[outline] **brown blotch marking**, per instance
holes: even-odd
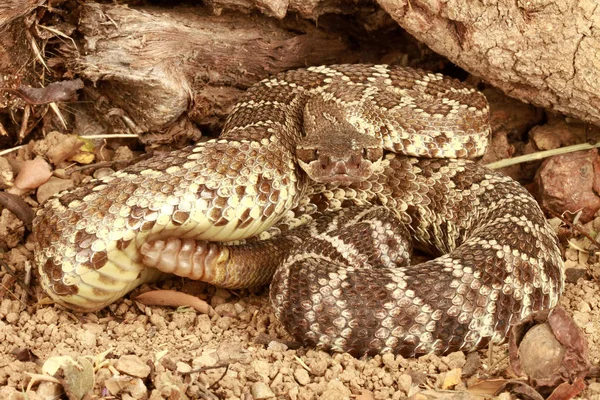
[[[116,242],[116,248],[119,250],[123,250],[127,248],[131,242],[133,240],[125,240],[121,239],[117,241]]]
[[[86,249],[90,247],[93,241],[94,239],[95,241],[95,236],[89,234],[84,231],[81,230],[76,232],[75,239],[75,245],[83,249]]]
[[[190,213],[185,211],[177,210],[172,215],[172,221],[174,225],[181,225],[186,222],[189,218],[190,217]]]
[[[134,218],[130,216],[127,219],[126,225],[128,229],[135,230],[137,230],[141,224],[141,222],[139,218]]]
[[[109,295],[109,291],[97,287],[93,287],[92,289],[92,293],[93,293],[95,297],[100,298],[105,297],[108,293]]]
[[[269,199],[272,203],[277,203],[279,200],[280,194],[280,190],[275,190],[270,194]]]
[[[217,221],[221,219],[222,217],[222,209],[221,209],[214,207],[208,212],[207,217],[212,221]]]
[[[137,219],[141,218],[145,215],[146,209],[138,206],[137,205],[133,205],[135,206],[132,206],[130,212],[130,216],[135,219]]]
[[[234,188],[236,195],[239,195],[237,196],[241,197],[245,194],[246,190],[246,187],[244,186],[238,186]]]
[[[58,295],[61,296],[74,295],[78,293],[78,287],[74,285],[67,285],[59,281],[55,282],[54,282],[52,287],[54,292]]]
[[[98,277],[97,281],[106,285],[114,285],[116,284],[116,280],[111,278],[108,276],[101,274],[99,274]],[[103,291],[100,293],[107,293],[109,292],[101,289],[99,289]],[[94,287],[94,293],[95,291],[96,287],[95,289]]]
[[[263,220],[263,221],[269,218],[275,211],[275,204],[269,204],[265,210],[264,209],[263,214],[261,220]]]
[[[214,224],[214,226],[224,226],[228,224],[229,222],[229,220],[223,217],[220,217]]]
[[[40,229],[42,230],[37,230],[37,232],[35,232],[35,238],[40,248],[45,248],[49,247],[52,243],[52,234],[48,232],[48,229]],[[48,225],[47,223],[46,226],[55,226],[51,221]]]
[[[269,197],[267,193],[262,192],[258,194],[256,201],[257,204],[264,204],[268,201]]]
[[[145,221],[141,224],[140,229],[140,231],[146,231],[151,230],[154,226],[156,222],[157,221],[154,220],[150,221]]]
[[[227,206],[228,198],[219,196],[214,199],[213,200],[213,205],[218,208],[224,208]]]
[[[272,190],[273,184],[273,180],[271,179],[265,178],[263,174],[259,174],[257,180],[257,188],[258,186],[260,192],[263,193],[268,193]]]
[[[90,261],[91,261],[91,267],[95,270],[97,270],[103,267],[106,263],[108,259],[106,251],[101,251],[93,254]]]
[[[63,272],[59,264],[55,263],[53,259],[54,258],[48,258],[42,267],[42,269],[45,275],[49,277],[54,281],[61,281],[63,277]]]
[[[236,225],[236,227],[241,229],[247,227],[252,221],[253,220],[249,219],[250,213],[250,209],[246,208],[243,212],[241,216],[240,216]]]

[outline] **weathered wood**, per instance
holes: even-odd
[[[186,112],[191,120],[204,125],[219,126],[235,101],[247,87],[270,75],[284,70],[310,65],[340,62],[357,62],[359,53],[351,50],[349,44],[336,35],[328,34],[309,23],[301,24],[304,33],[292,32],[274,20],[259,15],[251,16],[241,14],[211,15],[199,8],[180,7],[170,10],[150,8],[136,10],[121,6],[87,3],[82,7],[79,30],[84,36],[85,44],[81,57],[69,60],[74,70],[79,71],[82,77],[95,83],[96,90],[110,100],[111,104],[120,108],[137,126],[139,132],[157,131],[171,125]]]

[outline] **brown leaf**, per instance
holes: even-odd
[[[548,317],[548,321],[554,333],[556,338],[566,349],[563,365],[568,372],[569,378],[584,378],[590,369],[588,348],[586,339],[581,330],[567,312],[560,307],[556,307]]]
[[[468,386],[468,392],[473,394],[488,395],[493,395],[499,391],[508,381],[507,379],[497,378],[499,379],[491,379],[479,380],[475,383]]]
[[[76,136],[72,135],[62,135],[57,137],[57,142],[46,152],[46,156],[51,163],[56,166],[62,162],[75,156],[80,152],[82,147],[85,143],[82,139]]]
[[[72,99],[75,97],[76,91],[84,87],[82,80],[78,79],[50,83],[46,87],[40,88],[35,88],[24,86],[20,86],[16,89],[2,88],[20,97],[29,104],[36,105],[46,104],[59,101],[67,101]]]
[[[145,305],[168,306],[175,307],[188,306],[203,314],[207,314],[212,317],[217,314],[216,313],[213,308],[206,302],[194,296],[184,293],[172,290],[156,290],[152,291],[146,292],[135,297],[134,300],[138,301]]]
[[[494,395],[498,395],[503,392],[507,392],[515,396],[520,399],[527,400],[545,400],[535,389],[523,382],[514,380],[511,380],[501,387]]]
[[[546,400],[569,400],[577,396],[580,392],[584,390],[586,386],[584,382],[583,378],[577,378],[573,384],[565,382],[558,386]]]
[[[39,356],[38,358],[29,348],[16,348],[11,351],[11,352],[14,357],[18,360],[22,362],[35,362],[39,360]]]

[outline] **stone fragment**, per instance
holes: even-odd
[[[264,399],[273,398],[276,396],[275,395],[268,385],[263,382],[257,382],[252,385],[251,389],[251,393],[254,399],[258,400],[259,399]]]
[[[145,363],[141,358],[135,355],[124,355],[116,362],[115,367],[116,369],[124,374],[136,377],[142,378],[146,378],[150,374],[151,370],[150,366]]]

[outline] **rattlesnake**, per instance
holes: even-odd
[[[43,287],[56,302],[79,311],[95,311],[111,303],[142,283],[168,272],[234,288],[266,284],[278,267],[270,291],[276,314],[290,333],[308,345],[360,354],[392,351],[407,356],[426,353],[471,350],[505,337],[510,324],[536,310],[554,307],[563,288],[562,261],[555,236],[534,199],[516,182],[464,158],[480,156],[487,146],[489,109],[484,97],[472,88],[444,76],[407,68],[378,65],[341,65],[288,71],[252,86],[229,115],[220,138],[149,159],[48,200],[34,222],[35,257]],[[411,267],[404,264],[411,244],[395,237],[409,230],[414,247],[440,257]]]

